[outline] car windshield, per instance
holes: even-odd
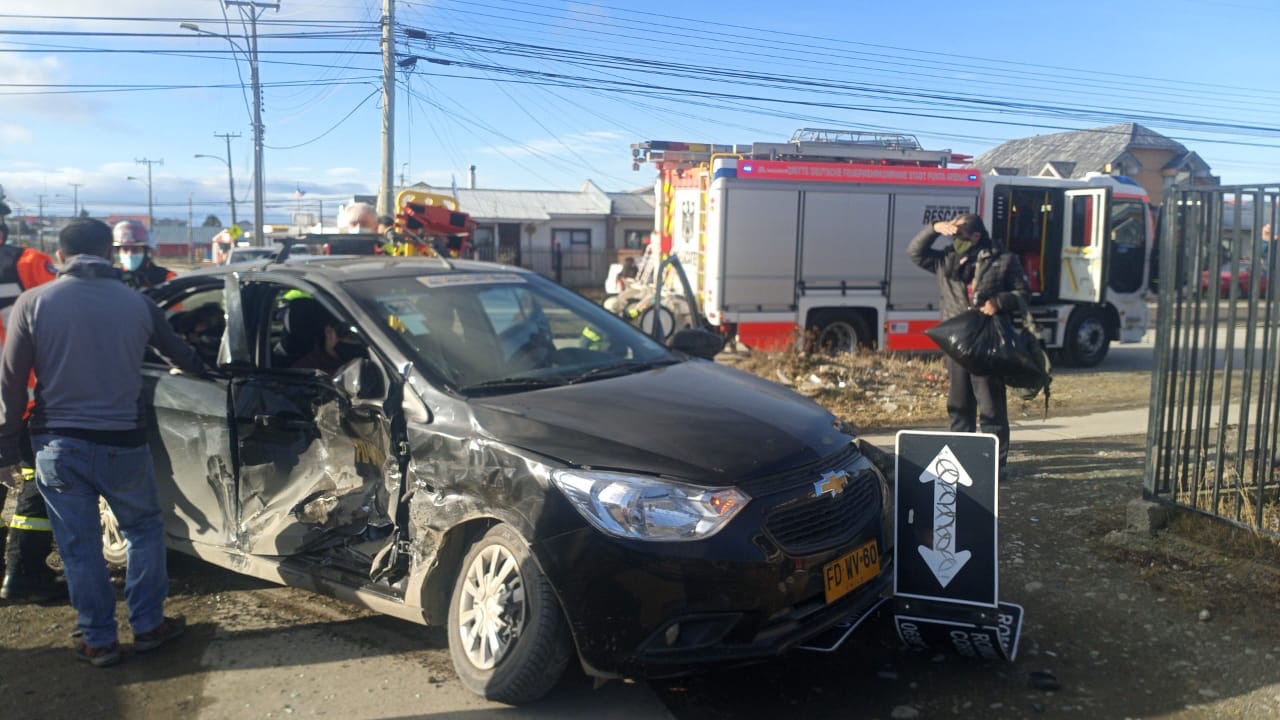
[[[667,349],[593,303],[538,276],[510,272],[438,274],[357,281],[345,284],[357,301],[376,317],[424,372],[470,395],[513,393],[640,372],[677,361]]]

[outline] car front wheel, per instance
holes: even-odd
[[[449,606],[448,623],[449,649],[455,669],[465,687],[488,700],[516,705],[533,701],[548,693],[560,680],[570,657],[571,646],[567,627],[554,592],[521,537],[507,525],[496,525],[472,546],[462,562]]]

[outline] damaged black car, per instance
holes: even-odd
[[[780,386],[680,350],[682,332],[667,348],[595,304],[531,272],[497,265],[430,258],[334,257],[215,268],[181,276],[152,292],[176,329],[201,350],[213,370],[205,378],[171,373],[158,356],[147,359],[145,401],[170,546],[236,572],[341,598],[411,622],[447,626],[451,656],[463,685],[488,699],[514,704],[532,701],[552,690],[573,658],[595,678],[668,676],[712,665],[762,660],[835,634],[866,616],[889,590],[892,563],[891,500],[884,477],[860,450],[850,428],[818,405]]]

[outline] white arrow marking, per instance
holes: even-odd
[[[958,492],[958,485],[971,486],[974,482],[948,446],[944,446],[919,477],[921,483],[934,483],[933,548],[920,544],[917,550],[944,589],[957,574],[971,556],[968,550],[955,550],[955,538],[957,531],[956,507]]]

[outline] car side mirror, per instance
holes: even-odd
[[[385,385],[382,374],[375,363],[367,358],[357,358],[343,365],[334,375],[334,381],[341,390],[351,398],[358,399],[379,399],[385,396]]]
[[[685,328],[676,332],[669,343],[670,348],[692,356],[710,360],[723,350],[725,339],[717,332],[704,328]]]

